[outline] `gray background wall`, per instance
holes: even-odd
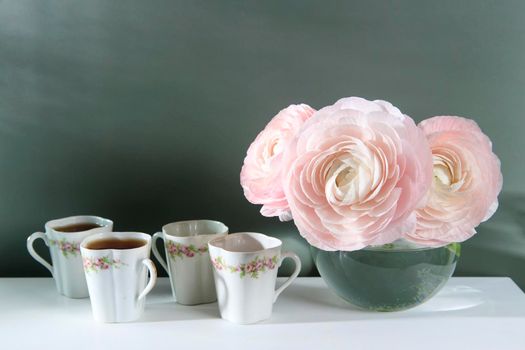
[[[46,270],[30,258],[25,249],[25,239],[31,232],[42,229],[46,220],[79,213],[93,213],[114,219],[118,230],[138,230],[153,233],[166,222],[191,218],[215,218],[226,222],[233,230],[256,230],[295,238],[294,226],[259,216],[258,208],[245,201],[239,183],[239,172],[247,146],[263,126],[280,109],[291,103],[307,102],[317,109],[347,95],[387,99],[418,121],[434,114],[452,114],[473,117],[493,140],[495,151],[501,158],[505,183],[502,208],[493,220],[480,228],[480,235],[465,245],[459,274],[513,274],[519,280],[525,252],[523,216],[525,125],[525,1],[371,1],[367,2],[295,1],[141,1],[74,1],[0,0],[0,276],[47,276]]]

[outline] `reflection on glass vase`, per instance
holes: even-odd
[[[453,243],[439,248],[420,247],[404,241],[398,241],[393,243],[350,252],[342,251],[324,251],[311,246],[312,256],[322,278],[333,291],[342,298],[353,305],[363,309],[378,311],[397,311],[412,308],[428,300],[438,292],[445,284],[453,273],[460,254],[460,243]]]

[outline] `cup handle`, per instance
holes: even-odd
[[[286,288],[296,279],[300,272],[301,268],[301,261],[300,259],[295,253],[291,252],[286,252],[282,254],[281,259],[279,266],[281,266],[281,265],[284,260],[284,259],[289,258],[293,259],[295,263],[295,269],[291,276],[284,282],[284,284],[275,291],[274,298],[273,302],[276,303],[275,302],[284,289]]]
[[[54,277],[52,265],[40,256],[34,249],[33,244],[35,240],[40,238],[44,240],[45,244],[49,247],[49,242],[46,236],[43,232],[36,232],[34,233],[28,237],[27,242],[27,249],[29,253],[34,259],[40,263],[50,271],[52,276]]]
[[[138,301],[142,300],[153,288],[155,286],[157,278],[157,271],[155,266],[152,260],[150,259],[143,259],[142,262],[147,268],[149,271],[149,275],[150,277],[148,283],[142,292],[139,296],[137,300]]]
[[[158,238],[163,240],[162,232],[156,232],[152,237],[152,250],[154,255],[161,265],[165,270],[168,274],[168,269],[166,261],[161,255],[157,247],[157,242]]]

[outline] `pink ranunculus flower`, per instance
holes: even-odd
[[[333,105],[320,109],[306,122],[285,153],[283,164],[284,177],[283,186],[295,223],[300,233],[310,244],[324,250],[357,250],[367,246],[388,243],[415,229],[415,210],[430,187],[432,172],[432,157],[426,138],[410,117],[404,115],[388,101],[370,101],[356,97],[342,98]]]
[[[268,217],[278,216],[282,222],[291,220],[288,204],[282,186],[282,178],[281,173],[283,152],[303,124],[316,110],[305,104],[292,105],[280,111],[267,125],[264,130],[260,132],[248,149],[240,175],[240,182],[247,200],[254,204],[262,204],[261,214]]]
[[[497,197],[501,190],[503,181],[498,157],[492,152],[492,145],[490,140],[473,120],[460,117],[448,116],[438,116],[422,121],[419,126],[426,134],[433,156],[433,182],[428,194],[426,206],[417,210],[417,224],[415,233],[407,233],[406,238],[417,243],[430,246],[441,246],[453,242],[460,242],[466,240],[476,233],[475,228],[482,222],[490,218],[499,206]]]

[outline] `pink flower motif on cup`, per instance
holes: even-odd
[[[195,256],[196,254],[201,255],[208,252],[208,247],[206,246],[197,247],[191,244],[189,245],[185,245],[175,242],[168,240],[166,243],[166,249],[169,256],[173,259],[186,257],[190,258]]]
[[[282,186],[282,162],[283,152],[306,120],[316,111],[304,103],[299,105],[291,105],[278,113],[257,136],[248,149],[240,175],[240,182],[247,200],[254,204],[262,204],[261,214],[268,217],[278,216],[282,222],[291,220],[290,210]]]
[[[331,251],[336,250],[353,251],[369,246],[389,243],[415,230],[415,210],[429,189],[432,176],[432,156],[425,136],[410,117],[403,114],[389,102],[379,100],[371,101],[356,97],[342,98],[331,106],[322,108],[306,121],[285,152],[282,163],[284,191],[295,223],[301,235],[312,245],[320,249]]]
[[[253,260],[247,263],[235,265],[231,265],[227,264],[221,256],[219,256],[211,260],[213,265],[217,271],[226,271],[230,273],[239,273],[240,278],[243,278],[247,275],[252,278],[257,279],[261,273],[265,272],[268,270],[273,270],[277,265],[278,256],[268,257],[257,257]]]
[[[417,224],[415,232],[407,233],[405,238],[416,243],[429,246],[441,246],[453,242],[460,242],[466,240],[476,233],[475,227],[487,220],[493,215],[498,206],[498,195],[501,190],[503,181],[498,157],[492,152],[492,145],[490,140],[473,120],[460,117],[448,116],[440,116],[427,119],[420,123],[419,127],[423,130],[428,140],[433,156],[433,181],[427,196],[426,206],[417,210]]]
[[[50,239],[49,241],[52,246],[57,246],[58,249],[62,252],[63,256],[67,258],[68,257],[70,256],[77,257],[80,251],[80,248],[78,243],[70,242],[65,239],[61,239],[57,240]]]
[[[110,268],[114,268],[118,269],[122,266],[128,266],[118,259],[110,259],[108,255],[103,257],[96,258],[84,257],[83,260],[83,266],[86,273],[93,272],[97,272],[105,270],[109,270]]]

